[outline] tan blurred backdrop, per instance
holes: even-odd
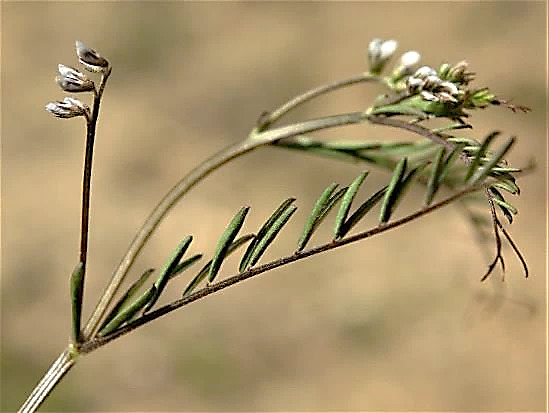
[[[530,263],[531,278],[526,281],[512,252],[506,249],[508,271],[503,284],[498,269],[487,283],[479,283],[494,250],[493,242],[480,246],[458,208],[450,207],[398,231],[285,267],[196,303],[139,330],[80,360],[44,406],[45,411],[142,411],[303,410],[542,411],[545,405],[546,247],[546,43],[544,2],[325,2],[311,3],[55,2],[2,2],[2,412],[15,410],[68,341],[70,322],[68,276],[77,260],[81,170],[84,124],[79,120],[56,120],[42,109],[46,103],[63,97],[54,80],[58,63],[75,66],[74,40],[78,39],[95,48],[112,62],[113,71],[105,93],[96,142],[88,278],[85,302],[86,315],[136,231],[156,202],[186,171],[213,152],[244,137],[262,111],[273,108],[306,89],[365,71],[366,44],[374,37],[398,39],[401,52],[416,48],[430,66],[467,59],[478,76],[476,85],[489,85],[497,94],[534,109],[528,116],[493,107],[475,114],[472,121],[478,138],[497,128],[519,139],[510,161],[523,166],[534,155],[540,168],[519,182],[524,193],[512,202],[521,210],[510,230]],[[134,266],[132,274],[160,264],[183,235],[195,234],[192,251],[211,254],[217,237],[240,205],[253,205],[246,229],[252,231],[287,196],[297,196],[300,208],[288,230],[266,255],[273,258],[290,252],[314,197],[330,182],[348,183],[363,167],[267,148],[239,159],[195,188],[173,211]],[[288,119],[294,120],[364,109],[380,89],[361,86],[313,102]],[[365,126],[344,129],[330,136],[382,139],[407,135]],[[388,175],[375,173],[363,191],[373,191]],[[171,285],[168,298],[178,298],[186,280]],[[316,236],[315,243],[328,239],[327,228]],[[406,196],[420,202],[421,189]],[[232,260],[223,273],[230,275],[236,264]]]

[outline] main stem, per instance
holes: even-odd
[[[73,367],[76,362],[77,353],[74,352],[72,347],[69,347],[63,351],[55,361],[18,411],[18,413],[31,413],[36,411],[67,372]]]

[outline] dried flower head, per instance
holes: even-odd
[[[95,88],[94,82],[86,77],[85,75],[73,68],[60,64],[58,66],[59,77],[58,75],[56,79],[58,84],[64,91],[69,92],[81,92],[94,90]]]
[[[95,50],[86,46],[81,41],[76,41],[76,52],[78,56],[80,63],[88,70],[92,72],[103,72],[108,69],[109,65],[108,61],[104,58]]]
[[[71,97],[67,97],[62,101],[51,102],[46,105],[45,109],[52,114],[57,117],[64,118],[70,118],[78,116],[84,116],[87,118],[89,118],[90,111],[88,106],[80,101]]]

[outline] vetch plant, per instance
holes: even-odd
[[[85,289],[93,150],[100,105],[105,87],[112,70],[110,62],[94,50],[77,41],[76,50],[80,65],[99,78],[96,82],[75,68],[59,64],[57,82],[65,93],[92,93],[92,108],[72,96],[46,104],[46,110],[59,118],[84,117],[87,126],[85,159],[83,169],[81,224],[79,257],[70,279],[70,294],[72,306],[72,339],[22,405],[20,412],[35,412],[66,373],[85,355],[138,328],[190,303],[278,267],[396,229],[451,204],[460,203],[477,229],[485,216],[490,217],[496,252],[481,280],[488,278],[499,262],[504,273],[503,240],[510,244],[528,278],[527,264],[501,217],[511,223],[518,210],[504,196],[521,194],[515,178],[526,169],[511,167],[505,159],[517,140],[513,137],[496,144],[501,135],[498,130],[476,139],[460,133],[473,127],[468,120],[475,110],[500,105],[515,111],[528,112],[528,107],[512,105],[485,87],[473,88],[474,75],[464,60],[454,65],[445,62],[436,68],[420,64],[421,56],[416,50],[404,53],[391,70],[386,70],[398,46],[395,40],[374,39],[366,50],[369,70],[349,78],[315,88],[295,97],[276,109],[262,114],[246,138],[216,153],[190,171],[163,197],[140,228],[86,322],[82,324],[82,305]],[[220,232],[213,255],[195,274],[181,293],[181,298],[162,306],[157,305],[158,300],[174,278],[193,271],[203,254],[187,255],[193,240],[193,235],[186,235],[158,268],[140,269],[133,276],[135,280],[126,291],[119,291],[139,253],[159,224],[175,204],[206,176],[234,159],[263,146],[303,152],[345,161],[360,162],[388,172],[387,184],[373,189],[365,199],[360,198],[359,191],[368,179],[369,171],[365,170],[345,187],[332,182],[320,193],[305,222],[300,224],[303,228],[294,248],[288,255],[266,263],[260,261],[265,252],[291,220],[298,207],[294,196],[283,200],[255,233],[240,235],[251,208],[244,205]],[[383,85],[386,91],[369,106],[350,113],[337,114],[281,126],[275,126],[287,113],[316,98],[340,89],[370,82]],[[388,142],[328,140],[314,137],[312,132],[352,125],[379,125],[411,132],[417,136],[417,140]],[[400,203],[405,202],[405,193],[413,184],[424,189],[424,201],[411,214],[394,218]],[[309,247],[312,236],[321,225],[332,225],[333,237],[324,243]],[[228,255],[241,254],[239,265],[232,276],[223,278],[219,272]],[[367,230],[358,230],[357,226],[367,214],[374,214],[378,211],[377,224]],[[483,197],[487,210],[481,214],[468,205]],[[432,127],[433,118],[444,126]]]

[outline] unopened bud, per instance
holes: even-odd
[[[437,96],[441,103],[457,103],[458,101],[455,97],[450,94],[446,92],[440,92],[435,96]]]
[[[432,90],[436,87],[440,85],[442,82],[440,78],[438,76],[434,75],[428,75],[424,80],[424,84],[423,88],[426,90]]]
[[[421,96],[424,100],[431,101],[438,101],[438,99],[433,93],[425,91],[423,91],[421,92]]]
[[[421,79],[425,79],[428,76],[432,76],[437,74],[435,70],[428,66],[422,66],[415,72],[413,76]]]
[[[457,96],[459,92],[458,88],[457,87],[454,83],[448,82],[443,82],[438,85],[438,89],[439,91],[449,93],[450,95]]]
[[[59,64],[58,67],[59,75],[56,79],[58,84],[64,91],[69,92],[81,92],[94,90],[95,88],[94,82],[88,78],[80,72],[73,68]]]
[[[76,99],[69,97],[67,97],[62,101],[51,102],[46,105],[45,109],[49,112],[58,117],[63,118],[70,118],[78,116],[82,116],[89,117],[89,107],[85,104]]]
[[[107,70],[109,66],[108,61],[104,58],[95,50],[86,46],[81,41],[76,41],[76,52],[78,56],[80,63],[88,70],[92,72],[103,72]]]
[[[417,67],[421,59],[421,55],[415,51],[408,51],[401,56],[398,64],[393,71],[391,77],[391,82],[395,83],[407,76],[411,75]]]
[[[370,68],[370,72],[375,74],[379,74],[383,69],[386,63],[392,56],[397,48],[398,44],[395,40],[387,40],[375,39],[370,42],[368,49],[368,57]]]
[[[413,94],[421,90],[425,82],[424,80],[411,76],[407,78],[406,83],[407,89],[410,94]]]

